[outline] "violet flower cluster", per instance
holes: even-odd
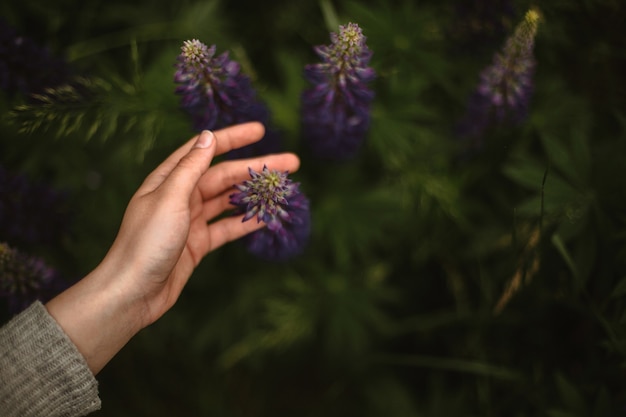
[[[205,129],[212,130],[243,122],[256,121],[263,123],[266,127],[266,135],[261,141],[231,153],[230,157],[247,157],[256,154],[276,152],[280,147],[280,139],[275,131],[268,129],[270,113],[266,105],[258,99],[249,77],[242,72],[239,64],[229,58],[228,51],[217,55],[215,45],[208,46],[196,39],[184,41],[177,59],[174,81],[178,84],[175,91],[180,97],[180,107],[191,116],[194,130],[200,131]]]
[[[357,24],[351,23],[340,27],[338,33],[331,33],[331,45],[315,46],[315,51],[323,61],[321,63],[306,65],[304,72],[305,77],[313,86],[304,91],[301,98],[302,129],[304,138],[316,156],[327,159],[344,160],[354,156],[364,141],[370,124],[370,106],[375,93],[367,86],[375,77],[375,71],[368,66],[372,53],[366,44],[366,38]]]
[[[370,105],[375,95],[368,85],[375,77],[375,71],[368,65],[372,55],[361,29],[356,23],[340,26],[338,33],[331,33],[331,45],[314,47],[321,59],[321,63],[306,66],[304,72],[306,79],[313,85],[301,94],[302,131],[304,139],[317,156],[329,159],[342,160],[354,156],[364,141],[370,124]],[[192,117],[194,130],[216,129],[248,121],[258,121],[266,125],[266,136],[257,143],[229,153],[230,157],[246,157],[280,151],[280,140],[275,131],[267,129],[270,116],[267,107],[257,98],[249,77],[243,74],[238,63],[230,59],[227,52],[217,55],[215,45],[208,46],[195,39],[185,41],[177,60],[174,80],[177,85],[175,92],[180,96],[180,106]],[[301,252],[307,243],[310,232],[310,216],[309,201],[299,190],[299,184],[289,180],[287,172],[270,171],[265,167],[261,172],[249,171],[251,179],[236,186],[237,192],[229,197],[238,214],[245,213],[243,222],[255,217],[268,226],[244,237],[249,251],[260,257],[271,260],[285,260]]]
[[[70,77],[70,68],[64,60],[54,56],[48,48],[41,46],[31,39],[27,37],[19,35],[14,28],[8,25],[4,20],[0,18],[0,89],[11,95],[19,93],[28,95],[41,92],[48,87],[55,87],[67,82]]]
[[[493,63],[481,72],[479,84],[470,98],[467,114],[461,123],[459,132],[462,136],[476,139],[481,137],[492,122],[501,122],[509,120],[515,123],[520,123],[527,117],[530,100],[533,90],[533,76],[536,63],[533,55],[534,43],[540,17],[536,10],[531,9],[527,12],[523,21],[517,26],[515,31],[507,40],[502,50],[494,55]]]
[[[256,216],[258,222],[263,221],[267,226],[246,236],[245,241],[248,250],[258,257],[274,261],[283,261],[301,253],[307,244],[310,232],[310,215],[309,202],[305,195],[299,190],[299,185],[288,178],[288,171],[283,172],[270,170],[265,165],[261,173],[249,168],[250,179],[234,186],[237,191],[230,196],[230,203],[236,207],[239,214],[245,213],[242,221],[248,221]]]
[[[63,289],[62,281],[57,271],[46,264],[44,260],[38,257],[28,255],[11,247],[5,243],[0,243],[0,298],[6,298],[10,312],[16,313],[22,310],[36,300],[44,302],[51,298]]]
[[[65,280],[57,272],[38,257],[26,253],[35,247],[56,244],[66,236],[70,223],[70,215],[67,205],[67,194],[53,189],[42,183],[36,183],[29,180],[24,175],[12,174],[0,166],[0,298],[4,298],[8,301],[9,309],[13,312],[19,311],[36,299],[45,300],[54,295],[65,286]]]

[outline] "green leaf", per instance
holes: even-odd
[[[529,189],[539,191],[542,187],[544,175],[548,166],[532,159],[526,158],[519,158],[506,164],[503,169],[504,174],[511,179],[521,185]]]
[[[583,129],[572,129],[570,134],[571,146],[571,157],[576,171],[583,182],[586,183],[591,175],[592,163],[592,153],[589,144],[588,136]]]
[[[581,167],[580,163],[574,160],[574,158],[570,151],[560,140],[555,137],[546,134],[541,136],[541,139],[549,159],[554,166],[573,184],[581,185],[585,183],[587,179],[585,175],[587,174],[585,167]]]
[[[562,257],[568,267],[574,276],[576,281],[578,281],[580,275],[577,267],[565,244],[559,235],[555,233],[551,238],[553,244]]]
[[[563,375],[560,373],[556,373],[554,377],[556,385],[561,401],[570,412],[575,413],[571,415],[587,416],[587,407],[584,399],[579,389]]]
[[[615,287],[611,295],[612,298],[616,298],[626,296],[626,277],[625,277],[620,280],[620,281]]]
[[[521,374],[514,370],[504,367],[494,365],[481,361],[475,361],[452,358],[448,358],[420,355],[381,355],[383,354],[372,357],[375,362],[387,365],[406,366],[465,373],[473,374],[483,376],[489,376],[497,379],[508,380],[518,380],[522,378]]]
[[[319,2],[324,18],[326,25],[327,30],[330,32],[337,32],[340,24],[335,8],[330,0],[320,0]]]

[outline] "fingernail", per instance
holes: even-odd
[[[212,144],[214,137],[214,136],[212,132],[208,130],[203,130],[205,131],[202,131],[193,147],[196,148],[207,148]]]

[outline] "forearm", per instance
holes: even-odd
[[[124,281],[107,267],[101,265],[86,277],[47,303],[46,307],[49,313],[58,323],[76,346],[85,359],[91,371],[96,375],[122,348],[142,327],[141,319],[143,315],[141,309],[141,300],[133,300],[128,291],[121,287],[119,283]]]

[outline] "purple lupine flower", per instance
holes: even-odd
[[[526,118],[533,89],[533,78],[535,66],[535,60],[533,54],[534,42],[540,17],[538,11],[530,9],[526,14],[525,18],[517,27],[513,35],[508,38],[502,50],[495,54],[492,64],[481,72],[479,85],[470,98],[467,113],[459,128],[459,132],[461,136],[480,140],[481,136],[493,121],[500,123],[509,120],[515,123],[520,123]]]
[[[370,105],[375,95],[368,85],[375,77],[375,71],[368,66],[372,53],[366,45],[366,38],[357,24],[351,23],[340,27],[338,33],[331,33],[331,44],[314,47],[322,62],[308,65],[304,68],[304,76],[313,86],[303,92],[301,99],[302,129],[304,138],[316,156],[329,159],[340,160],[347,159],[355,155],[364,140],[370,124]]]
[[[44,260],[38,257],[26,254],[4,243],[0,243],[0,298],[6,299],[10,312],[17,313],[36,300],[44,302],[53,297],[66,286],[58,272],[53,268],[46,264]]]
[[[243,122],[256,121],[263,123],[268,128],[270,113],[266,105],[258,99],[249,77],[241,72],[241,66],[235,61],[230,59],[228,51],[216,56],[216,45],[208,46],[198,40],[194,39],[184,42],[177,60],[174,80],[178,85],[174,91],[181,96],[180,105],[192,117],[193,127],[196,131],[217,129]],[[241,148],[236,152],[230,153],[230,157],[247,157],[255,154],[276,152],[280,150],[280,142],[276,132],[268,129],[266,137],[255,144]]]
[[[70,225],[70,212],[67,201],[67,193],[53,189],[45,184],[30,181],[25,176],[9,173],[0,165],[0,241],[6,241],[25,246],[52,244],[60,241],[66,234]]]
[[[4,91],[9,95],[20,93],[28,95],[42,92],[45,88],[56,87],[67,82],[70,78],[70,68],[64,60],[54,56],[48,48],[38,45],[34,40],[17,34],[16,30],[7,24],[4,20],[0,18],[0,90]]]
[[[250,179],[234,186],[239,191],[230,195],[230,203],[237,207],[237,213],[245,213],[242,221],[247,221],[256,216],[258,222],[263,221],[267,226],[246,236],[245,241],[249,251],[259,257],[275,261],[284,261],[302,252],[308,240],[310,232],[310,217],[309,202],[305,195],[299,190],[299,185],[288,178],[288,171],[283,172],[271,170],[264,166],[262,172],[256,172],[249,167]]]

